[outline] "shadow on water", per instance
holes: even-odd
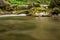
[[[0,28],[0,33],[8,31],[6,29],[2,29],[2,31]]]
[[[32,35],[24,34],[14,34],[10,33],[12,34],[6,34],[5,36],[1,37],[1,40],[37,40],[37,39],[31,36]]]
[[[60,21],[60,17],[58,16],[52,16],[51,19],[52,21],[59,22]]]
[[[25,22],[19,22],[17,19],[14,23],[13,21],[15,20],[12,20],[12,22],[10,21],[11,22],[7,21],[9,22],[3,21],[5,22],[0,22],[0,32],[4,32],[16,30],[22,31],[25,30],[32,30],[36,28],[36,26],[34,22],[27,22],[23,21]],[[11,23],[13,22],[13,24]]]
[[[27,16],[23,17],[25,16],[20,17],[22,16],[11,16],[7,17],[0,17],[0,20],[33,20],[33,17]]]

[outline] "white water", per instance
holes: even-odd
[[[16,16],[28,16],[25,14],[20,14],[18,15],[14,14],[11,14],[7,15],[0,15],[0,17],[5,17]]]

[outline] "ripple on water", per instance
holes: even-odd
[[[24,34],[8,34],[4,36],[0,39],[5,40],[35,40],[37,39],[31,36],[32,35]]]

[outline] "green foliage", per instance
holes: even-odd
[[[41,11],[46,11],[45,8],[38,7],[34,8],[33,10],[31,10],[29,14],[34,15],[36,13],[43,12]]]
[[[59,10],[59,8],[55,7],[54,6],[53,10]]]
[[[26,2],[22,0],[6,0],[12,4],[25,4]]]
[[[44,3],[49,5],[50,4],[50,0],[36,0],[37,3],[42,3],[40,4]]]
[[[18,5],[17,8],[17,10],[21,10],[28,9],[28,6]]]
[[[31,3],[29,4],[34,3],[43,3],[43,2],[47,4],[51,3],[50,2],[50,0],[6,0],[12,4],[24,4]]]
[[[60,12],[60,8],[56,7],[54,7],[53,10]]]

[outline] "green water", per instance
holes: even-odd
[[[60,40],[60,18],[46,17],[3,17],[5,18],[0,18],[0,40]]]

